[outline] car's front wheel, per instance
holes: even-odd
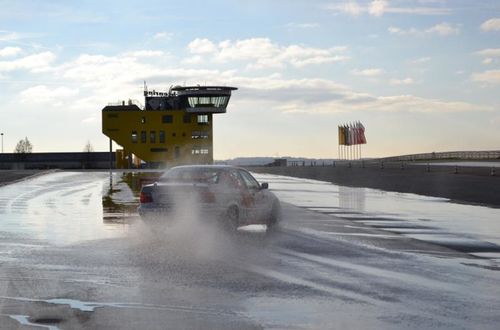
[[[270,215],[268,219],[267,225],[268,229],[272,229],[270,230],[276,229],[281,219],[281,214],[282,212],[280,203],[276,200],[273,204]]]
[[[236,232],[238,227],[239,227],[239,210],[237,206],[233,205],[228,208],[225,215],[225,222],[224,224],[226,228],[227,229],[232,232]]]

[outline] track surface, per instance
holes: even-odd
[[[394,228],[425,232],[426,227],[404,219],[356,214],[353,205],[318,205],[316,198],[308,199],[307,190],[315,190],[315,182],[308,182],[303,192],[294,188],[275,190],[282,198],[301,206],[284,203],[284,221],[282,230],[272,235],[261,233],[241,233],[235,237],[228,237],[203,222],[203,217],[195,212],[190,220],[171,227],[144,225],[134,211],[137,201],[136,192],[125,183],[122,174],[114,174],[109,190],[110,177],[104,173],[80,172],[63,172],[50,174],[0,188],[0,329],[78,329],[82,328],[121,329],[258,329],[262,328],[317,329],[365,328],[374,329],[497,329],[500,318],[500,275],[497,258],[481,258],[448,246],[415,239]],[[265,176],[272,186],[283,187],[283,177]],[[380,224],[391,222],[398,223],[390,230]]]

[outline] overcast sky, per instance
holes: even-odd
[[[241,1],[77,1],[17,1],[0,1],[0,132],[4,132],[4,152],[12,152],[17,141],[26,136],[33,142],[35,152],[66,151],[82,151],[88,140],[97,151],[107,151],[109,141],[101,132],[101,109],[110,102],[131,98],[143,102],[143,80],[152,89],[165,90],[172,85],[213,84],[239,87],[233,94],[226,114],[216,115],[214,123],[215,159],[225,159],[240,156],[282,156],[337,157],[337,125],[359,120],[365,125],[368,143],[363,150],[363,156],[381,156],[435,151],[500,149],[500,2],[496,0],[401,0],[313,1],[309,0]]]

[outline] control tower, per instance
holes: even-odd
[[[213,114],[225,113],[232,91],[238,89],[234,87],[210,86],[177,86],[170,88],[168,92],[160,92],[153,90],[148,90],[146,84],[144,90],[145,103],[144,107],[131,100],[107,106],[102,109],[102,133],[123,148],[116,151],[116,168],[128,168],[134,166],[140,166],[144,162],[153,167],[160,166],[172,166],[184,164],[213,164]]]

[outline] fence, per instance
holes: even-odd
[[[500,159],[500,151],[453,151],[451,152],[438,152],[415,154],[381,158],[376,160],[383,161],[418,161],[441,160],[487,160]]]

